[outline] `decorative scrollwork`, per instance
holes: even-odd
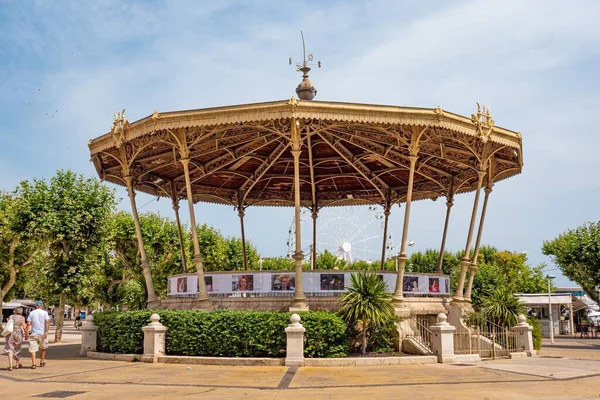
[[[478,109],[477,114],[472,114],[471,119],[477,130],[478,135],[485,144],[488,141],[489,137],[492,132],[494,128],[495,123],[490,114],[490,108],[485,106],[481,107],[479,103],[476,103]]]
[[[125,141],[125,134],[130,125],[128,120],[125,117],[125,108],[120,112],[114,113],[114,120],[112,125],[111,132],[113,136],[115,147],[120,148]]]

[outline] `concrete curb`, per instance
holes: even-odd
[[[285,362],[285,358],[246,358],[224,357],[210,357],[188,356],[158,356],[158,363],[184,364],[207,365],[247,366],[283,366]]]
[[[414,365],[419,364],[436,364],[438,361],[436,356],[407,356],[403,357],[381,357],[349,358],[304,358],[304,366],[321,367],[364,366]],[[202,365],[239,366],[285,366],[285,358],[246,358],[224,357],[206,357],[184,356],[159,356],[157,360],[160,363]],[[142,354],[118,354],[94,352],[88,351],[86,357],[99,360],[122,361],[129,362],[142,361]]]
[[[141,361],[143,355],[139,354],[120,354],[106,353],[87,351],[86,357],[99,360],[123,361],[130,362],[137,361]]]
[[[304,366],[323,367],[359,366],[373,366],[396,365],[434,364],[438,362],[437,357],[435,356],[406,356],[404,357],[375,357],[353,358],[305,358]]]

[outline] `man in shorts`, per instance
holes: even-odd
[[[48,344],[48,333],[50,325],[50,319],[48,313],[43,309],[44,303],[41,301],[37,301],[36,306],[36,310],[32,311],[27,318],[27,331],[32,330],[29,339],[29,351],[31,355],[32,364],[31,368],[36,369],[36,355],[37,351],[41,351],[40,362],[40,367],[44,367],[46,365],[45,360],[45,355]]]

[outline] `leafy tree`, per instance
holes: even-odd
[[[332,254],[329,250],[326,250],[321,253],[317,255],[317,259],[316,263],[317,269],[325,270],[336,269],[346,269],[346,261]]]
[[[203,263],[205,271],[222,271],[227,262],[227,252],[228,246],[227,241],[219,231],[205,224],[197,227],[198,237],[201,253],[204,259]],[[190,242],[190,250],[192,247],[192,242]]]
[[[139,264],[139,250],[133,218],[128,212],[118,212],[111,215],[109,223],[109,236],[108,245],[105,251],[109,256],[106,260],[103,267],[105,279],[97,296],[104,297],[106,302],[112,305],[123,304],[129,304],[131,308],[137,309],[138,301],[132,302],[133,297],[146,292],[146,285],[143,279],[143,272]],[[184,272],[177,226],[176,222],[155,213],[145,213],[140,215],[140,224],[146,252],[151,268],[156,293],[159,298],[166,298],[168,276]],[[189,249],[191,241],[190,236],[184,229],[184,248]],[[191,254],[187,253],[186,258],[190,267]],[[128,294],[129,289],[134,292]],[[132,279],[135,283],[129,283]]]
[[[561,270],[564,275],[573,281],[577,282],[591,299],[597,302],[600,301],[596,287],[600,286],[600,221],[587,223],[577,228],[563,233],[553,240],[544,242],[542,248],[544,254],[552,257],[553,261]]]
[[[0,192],[0,304],[15,285],[22,269],[29,266],[34,262],[42,244],[37,242],[28,236],[27,233],[21,230],[19,218],[23,211],[24,203],[18,196],[4,192]]]
[[[286,257],[266,257],[262,259],[262,270],[285,270],[292,271],[295,267],[294,260]]]
[[[244,270],[242,242],[240,238],[232,237],[227,239],[226,240],[226,263],[221,266],[221,270],[226,270],[230,271],[235,270]],[[250,270],[255,270],[259,268],[259,261],[260,257],[256,248],[251,242],[247,240],[246,243],[247,267]]]
[[[391,294],[386,290],[386,286],[376,273],[357,273],[351,275],[351,285],[340,301],[340,307],[338,312],[347,323],[353,326],[361,324],[362,355],[366,354],[367,338],[367,332],[370,327],[381,326],[386,325],[394,319],[394,311],[391,301]]]
[[[48,182],[42,179],[35,179],[31,182],[23,181],[16,192],[22,197],[25,204],[19,218],[22,231],[46,244],[46,257],[48,261],[38,273],[38,277],[44,277],[50,284],[50,292],[59,296],[59,305],[56,317],[57,324],[55,342],[61,342],[65,299],[81,297],[80,291],[86,287],[86,280],[91,271],[89,258],[105,239],[108,219],[116,204],[113,191],[100,183],[98,179],[88,179],[71,171],[59,170]]]

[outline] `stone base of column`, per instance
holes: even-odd
[[[464,318],[469,314],[473,312],[473,309],[471,303],[463,302],[457,302],[453,299],[451,303],[447,305],[448,315],[448,320],[449,324],[455,327],[459,331],[465,331],[469,329],[464,322]]]
[[[209,312],[214,310],[214,305],[210,297],[207,296],[206,298],[199,298],[196,300],[197,304],[197,308],[196,309],[203,311]]]
[[[161,302],[159,299],[152,301],[148,301],[146,305],[146,308],[150,310],[160,308]]]
[[[306,301],[305,297],[304,299],[292,299],[292,302],[289,308],[289,312],[295,312],[293,313],[301,312],[305,312],[309,311],[309,307],[306,302]]]

